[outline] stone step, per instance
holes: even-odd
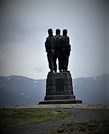
[[[71,99],[75,99],[75,96],[73,95],[47,95],[49,96],[45,96],[44,100],[60,100]]]
[[[68,99],[64,100],[47,100],[39,102],[39,106],[41,104],[77,104],[75,103],[79,104],[77,103],[82,103],[82,100]]]

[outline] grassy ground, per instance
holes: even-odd
[[[25,126],[25,125],[40,124],[52,121],[59,121],[68,118],[70,119],[68,119],[68,121],[64,123],[60,126],[49,131],[48,134],[60,134],[58,133],[65,134],[109,134],[109,109],[91,109],[95,112],[97,112],[104,116],[106,118],[102,120],[80,121],[74,120],[73,118],[69,118],[71,116],[70,115],[66,113],[60,111],[62,110],[57,110],[49,108],[44,109],[38,108],[23,108],[21,109],[0,109],[0,128],[4,129],[13,128],[17,128]]]
[[[101,114],[107,118],[108,120],[109,118],[109,109],[92,109],[92,110]]]
[[[76,121],[72,120],[67,123],[62,124],[61,126],[53,129],[48,132],[48,134],[60,134],[58,133],[67,134],[109,134],[109,109],[93,109],[94,111],[99,113],[103,115],[105,118],[106,119],[99,120],[83,121]]]
[[[67,134],[109,134],[109,120],[100,121],[94,120],[96,121],[72,121],[66,124],[63,124],[61,127],[53,129],[52,130],[47,133],[49,134],[60,134],[58,133]]]
[[[57,111],[53,109],[40,109],[30,108],[27,108],[23,109],[0,109],[0,127],[3,128],[7,128],[20,127],[26,125],[35,124],[39,124],[47,122],[61,120],[69,117],[69,115],[60,111]]]

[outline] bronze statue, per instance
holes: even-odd
[[[58,57],[59,66],[59,68],[58,66],[60,72],[67,71],[68,67],[69,55],[70,55],[71,47],[69,43],[69,37],[67,35],[67,31],[65,28],[63,31],[63,36],[60,35],[60,29],[56,29],[56,34],[57,35],[53,36],[53,32],[52,29],[48,29],[48,37],[46,39],[45,46],[47,54],[48,61],[50,70],[50,72],[54,73],[52,72],[55,72],[56,74],[57,70],[57,66],[56,61]]]
[[[70,55],[71,47],[69,43],[69,37],[67,35],[67,31],[65,28],[63,31],[63,35],[60,39],[59,37],[58,51],[59,55],[58,53],[59,63],[59,68],[60,72],[65,71],[67,71],[68,67],[69,55]]]
[[[56,29],[55,42],[55,64],[57,59],[59,60],[58,56],[59,58],[59,50],[58,52],[59,48],[59,38],[61,37],[60,33],[60,29]],[[56,66],[56,70],[57,70],[57,64]],[[56,72],[58,71],[54,71]]]
[[[53,72],[55,67],[54,64],[54,53],[55,49],[54,51],[55,47],[54,48],[55,44],[55,38],[54,38],[52,29],[48,29],[48,37],[46,39],[45,46],[47,54],[48,61],[50,70],[50,72],[54,73]]]

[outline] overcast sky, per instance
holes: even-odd
[[[46,78],[47,74],[49,70],[48,65],[44,44],[45,40],[48,35],[47,32],[48,28],[52,28],[55,36],[55,29],[60,28],[61,30],[68,29],[68,35],[70,38],[70,42],[72,50],[71,51],[69,66],[69,70],[70,70],[73,78],[84,77],[97,76],[105,73],[109,73],[109,59],[108,61],[109,53],[109,4],[108,0],[2,0],[0,3],[0,76],[19,75],[25,76],[37,79]]]

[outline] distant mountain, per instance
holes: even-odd
[[[36,80],[20,76],[15,76],[3,77],[4,76],[0,77],[0,106],[4,106],[17,105],[33,105],[38,103],[40,99],[41,100],[42,100],[45,92],[45,80]]]
[[[75,79],[73,84],[74,86],[74,92],[76,96],[76,98],[81,99],[82,99],[84,103],[97,104],[108,104],[109,106],[109,75],[104,74],[104,75],[99,76],[95,77],[83,78],[79,78]]]
[[[36,80],[21,76],[13,76],[15,75],[7,77],[1,76],[0,79],[0,106],[4,106],[21,105],[34,105],[38,104],[38,102],[43,100],[45,95],[46,85],[46,80]],[[83,78],[80,78],[74,79],[73,82],[74,93],[76,97],[76,99],[80,99],[84,102],[82,103],[97,104],[109,104],[109,75],[104,75],[106,74],[99,76],[95,77]]]

